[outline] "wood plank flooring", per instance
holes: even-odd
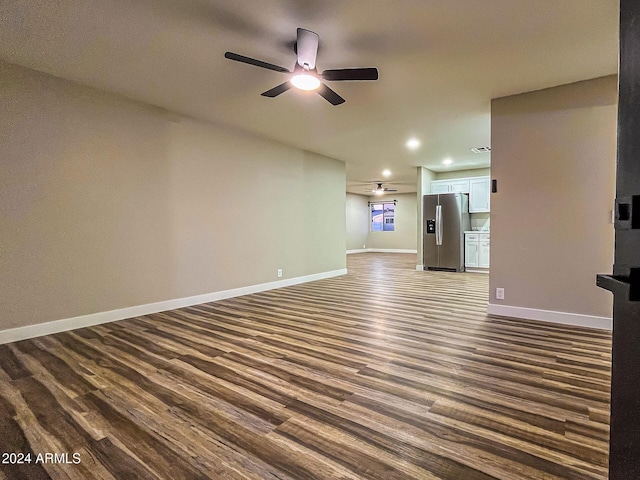
[[[0,478],[15,479],[322,479],[606,479],[607,473],[611,334],[601,331],[487,317],[488,277],[484,275],[415,271],[415,255],[363,254],[348,256],[349,275],[0,346],[0,451],[4,452],[69,454],[68,463],[0,464]],[[80,463],[72,463],[72,453],[79,453]]]

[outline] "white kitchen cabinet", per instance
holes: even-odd
[[[478,236],[470,234],[465,234],[465,267],[468,268],[478,267],[479,255],[478,246]]]
[[[488,213],[490,210],[490,177],[476,177],[456,179],[438,180],[431,182],[431,194],[448,193],[469,193],[469,213]]]
[[[450,191],[450,186],[448,183],[444,182],[432,182],[431,185],[431,194],[449,193]]]
[[[465,269],[488,269],[490,265],[490,233],[465,233]]]
[[[466,180],[451,180],[450,183],[450,191],[454,193],[469,193],[470,184],[469,180],[464,179]]]
[[[431,194],[446,193],[469,193],[469,179],[451,179],[449,180],[440,180],[431,182]]]
[[[481,234],[481,238],[478,242],[478,267],[483,268],[489,268],[490,250],[490,242],[488,238],[483,240]]]
[[[469,180],[469,213],[484,213],[490,211],[490,177],[481,177]]]

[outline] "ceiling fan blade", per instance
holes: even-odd
[[[290,73],[289,69],[265,62],[241,55],[231,52],[225,52],[225,58],[236,61],[256,66],[274,71],[286,73]]]
[[[397,189],[393,189],[385,188],[384,191],[387,192],[395,192],[399,191]]]
[[[262,93],[261,95],[263,96],[272,98],[277,96],[283,93],[291,88],[291,85],[289,81],[287,81],[269,90]]]
[[[296,48],[297,54],[297,62],[302,68],[306,63],[310,71],[315,69],[319,38],[318,34],[302,28],[297,28],[297,44]]]
[[[334,91],[324,84],[321,84],[319,88],[315,91],[319,94],[333,105],[335,106],[344,103],[345,99],[343,98]]]
[[[327,70],[323,71],[321,75],[324,80],[331,81],[358,80],[378,80],[378,72],[377,68],[372,67],[370,68],[355,68],[341,69]]]

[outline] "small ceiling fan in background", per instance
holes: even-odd
[[[393,193],[398,192],[397,186],[414,186],[415,184],[411,182],[397,181],[387,180],[389,181],[373,180],[374,181],[355,182],[350,185],[353,187],[363,187],[362,193],[369,194],[382,195],[386,193]]]
[[[385,193],[393,193],[399,191],[396,189],[389,188],[383,187],[383,183],[377,183],[377,184],[376,188],[372,189],[371,192],[377,195],[381,195]]]
[[[367,182],[363,183],[363,185],[367,186],[363,189],[363,193],[367,193],[371,194],[372,193],[376,195],[381,195],[385,193],[394,193],[398,191],[398,190],[394,188],[384,187],[385,182],[375,181]],[[393,185],[393,182],[386,182],[387,185]]]
[[[273,98],[285,92],[293,87],[303,90],[314,90],[334,106],[346,102],[343,98],[321,81],[378,80],[378,70],[372,67],[325,70],[319,74],[316,67],[316,61],[319,39],[318,34],[302,28],[297,28],[297,40],[293,50],[297,55],[297,61],[292,72],[286,68],[230,52],[225,52],[225,58],[279,72],[292,74],[288,81],[264,92],[260,95]]]

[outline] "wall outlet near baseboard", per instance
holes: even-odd
[[[500,300],[504,300],[504,288],[496,288],[496,299]]]
[[[362,248],[364,248],[362,249],[366,248],[366,246],[364,243]]]
[[[280,278],[283,276],[283,271],[282,269],[278,269],[277,272],[277,277]]]

